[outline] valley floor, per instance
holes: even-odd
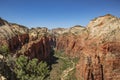
[[[52,65],[52,71],[51,69],[49,80],[76,80],[75,75],[75,66],[78,61],[78,58],[70,58],[67,56],[62,52],[55,52],[54,56],[58,58],[55,64]]]

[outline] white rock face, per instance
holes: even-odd
[[[110,40],[113,41],[115,39],[120,40],[120,34],[119,36],[120,30],[120,24],[119,26],[120,22],[120,19],[114,16],[110,15],[104,15],[106,16],[102,16],[91,21],[90,22],[87,27],[88,30],[90,34],[89,34],[91,39],[95,38],[99,38],[103,39],[103,37],[106,42],[109,38],[109,42]]]

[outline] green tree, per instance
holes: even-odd
[[[7,78],[9,78],[8,72],[5,71],[9,69],[8,68],[6,61],[6,58],[9,52],[9,49],[7,45],[3,45],[1,46],[0,47],[0,55],[1,53],[0,57],[1,55],[0,62],[0,74],[6,77]],[[2,57],[3,57],[3,58],[2,59]]]
[[[6,57],[9,52],[9,49],[7,45],[3,45],[1,46],[0,47],[0,54],[2,54],[3,58]]]
[[[15,62],[16,64],[15,70],[14,70],[16,74],[18,79],[21,80],[44,80],[45,79],[48,74],[49,76],[49,70],[47,64],[47,63],[40,61],[42,62],[38,62],[38,59],[37,59],[28,60],[28,58],[22,55],[18,58],[17,59]]]

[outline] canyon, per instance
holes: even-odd
[[[35,58],[39,59],[41,61],[47,61],[51,62],[51,54],[53,50],[64,52],[68,57],[73,57],[71,58],[79,57],[79,60],[75,66],[76,72],[75,70],[75,75],[77,79],[78,80],[119,80],[120,78],[120,18],[114,16],[110,14],[106,14],[108,15],[101,16],[94,19],[90,21],[88,25],[85,27],[78,25],[74,26],[70,28],[58,28],[50,30],[44,27],[43,28],[37,27],[39,28],[33,28],[29,29],[25,26],[7,22],[7,21],[0,18],[0,46],[6,45],[9,49],[10,53],[13,57],[17,57],[21,55],[25,55],[26,56],[30,59]]]

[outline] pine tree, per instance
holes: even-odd
[[[39,60],[37,59],[28,60],[28,58],[22,55],[15,61],[16,65],[15,70],[14,70],[16,74],[18,79],[21,80],[44,80],[49,73],[49,69],[48,68],[47,63],[40,61],[42,62],[37,61]]]
[[[6,77],[7,78],[9,78],[9,76],[8,72],[5,71],[9,69],[8,68],[6,62],[6,58],[9,52],[9,49],[7,45],[3,45],[1,46],[0,47],[0,52],[1,56],[2,56],[4,57],[0,59],[0,75],[2,75]]]

